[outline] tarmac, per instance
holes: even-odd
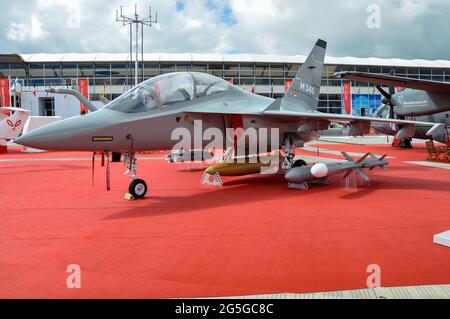
[[[390,163],[387,173],[378,169],[368,172],[371,179],[370,185],[358,183],[356,188],[346,189],[342,177],[333,177],[331,185],[312,185],[309,191],[290,190],[282,176],[268,176],[224,177],[224,188],[208,187],[200,184],[201,170],[185,171],[182,166],[164,161],[165,151],[140,156],[138,171],[140,177],[148,180],[149,194],[144,200],[130,202],[123,199],[130,180],[123,176],[125,169],[120,162],[111,164],[111,191],[107,193],[105,185],[105,168],[96,160],[94,187],[91,182],[91,153],[24,153],[12,145],[9,153],[0,155],[0,178],[2,186],[0,206],[0,298],[189,298],[251,296],[262,298],[364,298],[410,298],[427,296],[449,298],[450,268],[450,248],[433,243],[433,235],[450,230],[450,171],[447,164],[427,161],[427,154],[423,141],[416,141],[412,150],[395,149],[386,143],[386,137],[371,139],[351,139],[327,137],[298,151],[298,156],[313,162],[342,160],[341,150],[356,157],[369,152],[379,155],[388,154]],[[369,265],[378,265],[381,271],[381,288],[368,288]],[[70,289],[67,284],[72,264],[80,268],[80,288]]]

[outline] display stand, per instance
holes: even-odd
[[[223,182],[221,178],[219,173],[216,173],[213,175],[208,174],[205,172],[202,177],[201,180],[201,184],[211,186],[221,187],[223,186]]]
[[[344,179],[342,187],[347,191],[358,191],[359,188],[366,186],[366,187],[370,187],[370,181],[366,181],[358,174],[357,174],[356,170],[354,170],[345,178]]]

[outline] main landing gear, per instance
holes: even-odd
[[[286,138],[284,142],[284,145],[282,145],[282,148],[285,154],[284,160],[282,164],[281,163],[281,168],[284,170],[288,170],[292,168],[294,164],[295,154],[295,147],[291,139],[290,138]]]
[[[395,147],[403,149],[411,149],[412,147],[412,140],[409,138],[403,138],[399,139],[395,138],[393,143],[392,144],[393,147]]]

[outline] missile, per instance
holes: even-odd
[[[259,155],[257,159],[249,157],[244,158],[240,160],[235,159],[231,162],[220,163],[210,167],[205,171],[205,174],[209,175],[232,176],[241,176],[257,174],[270,170],[273,168],[275,158],[270,159],[265,157],[264,162]],[[284,157],[277,155],[279,156],[277,164],[284,162]],[[274,172],[278,170],[279,165],[276,165]]]
[[[356,162],[346,153],[342,152],[347,161],[345,162],[327,163],[319,163],[312,166],[307,166],[295,167],[289,170],[285,175],[285,179],[288,181],[291,188],[295,188],[308,189],[307,182],[326,182],[329,177],[343,173],[345,173],[344,178],[348,177],[348,175],[354,171],[361,175],[365,181],[370,181],[369,177],[364,173],[363,168],[372,170],[376,167],[380,167],[384,169],[389,163],[388,161],[384,160],[387,155],[379,158],[369,152]],[[365,159],[370,156],[370,161]]]
[[[285,179],[291,183],[299,184],[324,179],[351,169],[355,168],[354,165],[350,165],[349,163],[333,163],[331,164],[319,163],[312,166],[295,167],[289,170],[285,175]]]

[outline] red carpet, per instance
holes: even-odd
[[[382,268],[382,286],[450,284],[450,249],[432,243],[433,235],[450,229],[450,171],[407,164],[405,160],[424,160],[426,156],[424,149],[398,150],[383,146],[325,145],[320,147],[364,153],[368,151],[393,156],[388,173],[377,170],[370,173],[372,184],[355,192],[345,192],[338,177],[331,186],[313,186],[309,192],[289,190],[281,177],[266,176],[225,178],[225,188],[211,188],[200,185],[201,172],[179,172],[176,166],[157,160],[143,160],[139,162],[139,176],[149,181],[150,192],[147,200],[131,202],[122,199],[129,182],[123,175],[123,164],[112,164],[112,192],[105,192],[104,169],[96,165],[96,187],[91,187],[90,160],[14,162],[0,162],[1,193],[0,198],[0,297],[86,298],[199,297],[292,292],[296,293],[366,288],[367,265],[378,264]],[[0,159],[91,158],[87,153],[50,153],[26,155],[13,151],[6,155],[0,155]],[[71,290],[66,287],[66,266],[77,263],[81,268],[81,289]]]

